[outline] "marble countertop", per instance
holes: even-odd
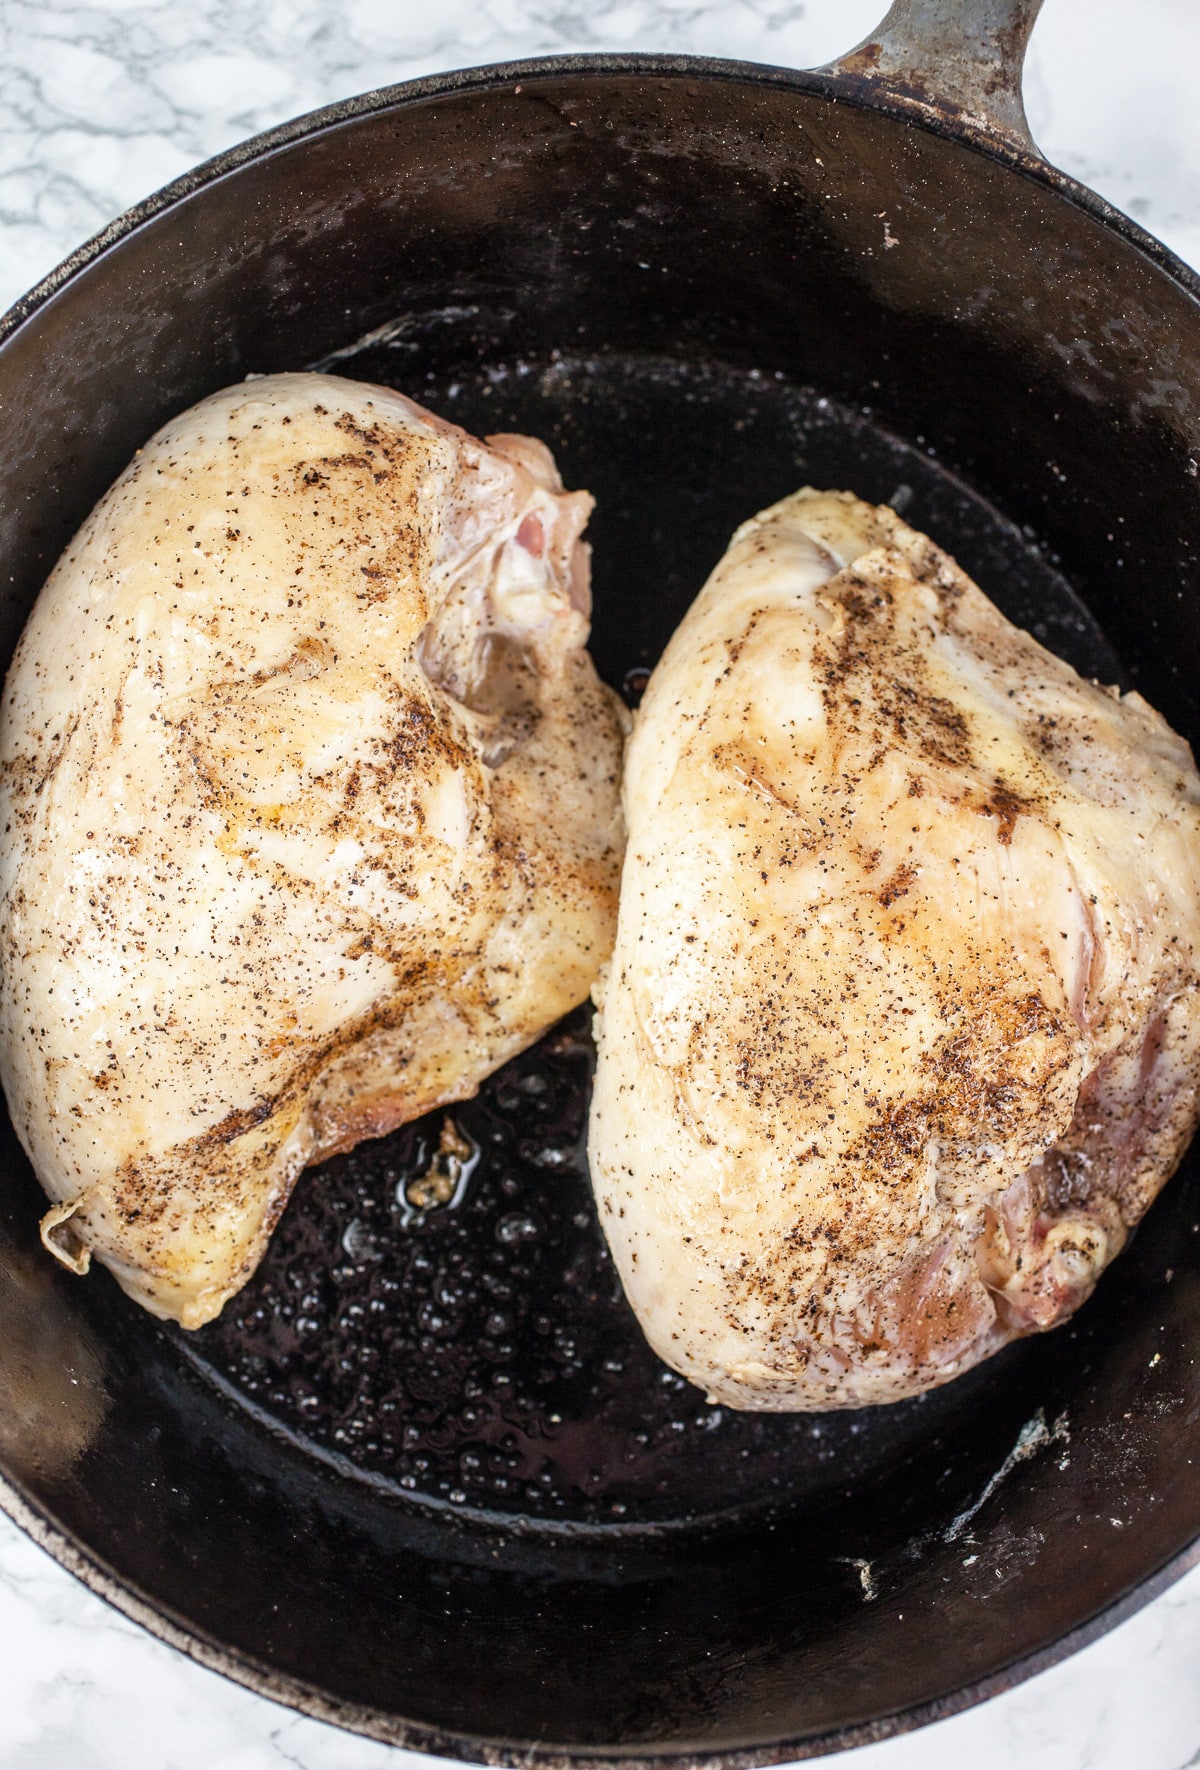
[[[886,0],[528,0],[259,0],[96,0],[0,0],[0,311],[121,210],[209,155],[282,120],[350,94],[444,68],[561,51],[636,49],[695,52],[798,66],[815,65],[853,44],[875,24]],[[0,1770],[281,1770],[416,1770],[430,1761],[350,1736],[280,1708],[204,1670],[107,1607],[0,1516]],[[1048,158],[1098,189],[1200,269],[1200,113],[1193,106],[1200,47],[1200,10],[1192,0],[1047,0],[1031,45],[1025,95],[1033,131]],[[1115,1632],[1016,1690],[923,1732],[846,1754],[845,1770],[1002,1770],[1183,1770],[1200,1765],[1200,1568]]]

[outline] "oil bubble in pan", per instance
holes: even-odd
[[[809,1503],[877,1473],[929,1438],[994,1380],[995,1363],[932,1395],[887,1408],[816,1415],[745,1414],[714,1406],[651,1353],[623,1296],[594,1214],[584,1149],[592,1057],[589,1008],[582,1007],[488,1081],[474,1100],[434,1114],[303,1175],[257,1274],[214,1324],[177,1340],[192,1362],[251,1411],[318,1457],[422,1503],[555,1525],[659,1529],[795,1501]],[[374,345],[337,370],[396,385],[474,431],[525,430],[553,447],[567,483],[595,493],[593,651],[603,675],[636,705],[654,661],[740,520],[804,483],[849,489],[895,506],[951,552],[1008,614],[1087,675],[1121,682],[1119,664],[1071,588],[1026,537],[925,451],[878,428],[869,415],[755,371],[626,357],[495,366],[484,383],[466,367],[416,387],[401,379],[412,363]]]

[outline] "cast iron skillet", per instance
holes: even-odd
[[[854,1414],[752,1420],[711,1409],[649,1356],[618,1295],[591,1214],[579,1143],[590,1051],[582,1012],[496,1079],[459,1118],[476,1151],[452,1204],[421,1210],[407,1196],[439,1126],[418,1126],[305,1177],[261,1274],[221,1322],[191,1338],[151,1322],[101,1273],[75,1281],[37,1247],[40,1192],[7,1130],[0,1207],[0,1437],[6,1509],[95,1590],[202,1661],[294,1706],[388,1740],[479,1760],[764,1762],[825,1752],[931,1719],[1025,1676],[1123,1617],[1191,1564],[1200,1527],[1200,1198],[1189,1162],[1077,1321],[918,1403]],[[0,550],[6,649],[61,546],[138,445],[173,412],[242,375],[317,363],[396,384],[477,430],[529,429],[554,445],[569,481],[597,492],[595,656],[630,697],[738,520],[807,479],[890,499],[951,549],[1003,604],[1087,670],[1137,685],[1188,736],[1197,735],[1200,330],[1195,279],[1152,239],[1039,160],[1023,124],[1018,67],[1038,1],[901,0],[875,38],[831,68],[808,74],[683,58],[611,57],[544,61],[425,80],[330,109],[219,159],[115,224],[12,312],[0,343]]]

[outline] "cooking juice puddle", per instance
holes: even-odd
[[[399,1490],[470,1510],[590,1523],[659,1520],[740,1508],[788,1492],[798,1461],[809,1466],[826,1456],[823,1427],[811,1418],[737,1414],[715,1406],[651,1354],[626,1303],[596,1220],[584,1154],[588,1092],[594,1059],[587,1009],[581,1009],[486,1082],[475,1100],[438,1113],[305,1173],[256,1276],[213,1325],[179,1340],[195,1363],[260,1414],[317,1450]]]
[[[986,1369],[917,1401],[859,1412],[784,1416],[742,1414],[714,1406],[651,1353],[623,1296],[595,1217],[584,1149],[593,1054],[589,1008],[581,1008],[486,1082],[476,1097],[303,1174],[257,1274],[214,1324],[177,1340],[187,1357],[226,1394],[342,1471],[439,1507],[560,1524],[620,1526],[682,1522],[781,1503],[817,1501],[868,1479],[967,1424],[995,1376]],[[1082,604],[1031,540],[928,453],[879,427],[870,415],[753,370],[630,355],[493,365],[486,377],[448,369],[415,376],[413,356],[377,339],[337,365],[339,372],[398,386],[476,433],[520,430],[553,447],[567,483],[595,493],[593,652],[602,675],[636,702],[647,673],[740,520],[802,484],[849,488],[900,510],[955,555],[1009,615],[1088,675],[1119,681],[1120,667]]]

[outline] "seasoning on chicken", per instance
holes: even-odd
[[[807,489],[744,524],[655,669],[627,753],[624,789],[628,836],[615,955],[597,993],[599,1054],[589,1145],[600,1214],[629,1298],[655,1351],[724,1404],[747,1409],[824,1409],[893,1401],[950,1380],[1019,1335],[1055,1326],[1082,1303],[1179,1161],[1196,1121],[1200,1044],[1200,785],[1189,748],[1141,698],[1089,684],[1007,621],[946,554],[883,508]]]
[[[496,437],[486,447],[391,391],[328,376],[266,376],[213,395],[162,428],[98,505],[42,590],[17,651],[0,712],[0,796],[2,800],[0,1063],[14,1123],[55,1206],[42,1225],[47,1246],[80,1272],[94,1253],[147,1309],[194,1328],[213,1317],[253,1271],[302,1167],[475,1090],[482,1079],[586,995],[613,937],[620,844],[618,787],[623,715],[588,660],[588,494],[564,494],[549,452],[528,438]]]

